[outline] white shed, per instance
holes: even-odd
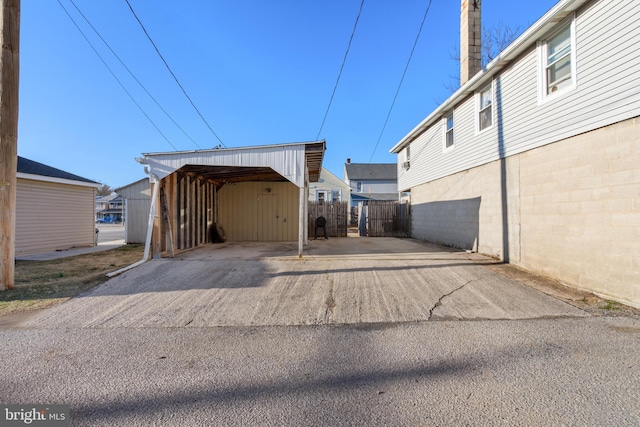
[[[144,178],[135,182],[114,190],[117,194],[123,197],[124,201],[124,216],[125,238],[125,243],[130,244],[144,243],[146,238],[147,225],[150,206],[151,204],[151,192],[149,178]]]
[[[16,204],[16,242],[15,253],[16,257],[65,249],[95,245],[95,219],[94,215],[95,191],[101,184],[61,170],[18,156]]]

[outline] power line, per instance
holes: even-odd
[[[129,8],[145,34],[171,75],[174,79],[180,88],[187,99],[211,132],[222,145],[222,146],[226,147],[226,146],[211,127],[189,96],[184,88],[160,52],[158,48],[148,33],[146,29],[136,14],[128,0],[125,0]]]
[[[343,70],[350,48],[358,23],[364,4],[364,0],[362,0],[354,25],[348,44],[337,79],[332,92],[329,103],[325,112],[323,120],[317,135],[316,140],[319,140],[320,135],[323,128],[331,106],[336,91],[342,74]]]
[[[159,103],[140,81],[127,66],[101,35],[75,3],[73,0],[69,0],[70,2],[91,28],[107,47],[120,63],[147,94],[167,117],[172,121],[177,128],[181,130],[184,135],[195,144],[197,148],[201,148],[172,117]]]
[[[147,114],[144,110],[137,102],[131,94],[125,87],[95,48],[91,42],[84,33],[70,14],[61,2],[60,0],[57,1],[77,29],[107,69],[125,92],[148,120],[173,149],[177,151],[177,149],[169,140],[153,121]]]
[[[431,6],[432,0],[429,1],[421,23],[416,37],[408,59],[401,78],[393,99],[392,103],[385,120],[384,124],[377,141],[371,156],[368,163],[370,163],[376,151],[388,122],[393,109],[401,87],[407,72],[410,63],[416,47],[427,16]]]

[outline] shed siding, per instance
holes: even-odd
[[[205,156],[202,151],[194,152],[155,154],[145,159],[151,167],[153,172],[160,178],[164,178],[172,172],[186,165],[195,164],[216,166],[214,165],[253,167],[259,167],[268,166],[284,177],[300,187],[304,187],[305,169],[305,152],[306,148],[304,144],[292,144],[284,146],[275,146],[253,147],[249,150],[245,149],[224,149],[208,151]]]
[[[93,246],[95,242],[95,192],[94,187],[78,186],[23,179],[17,179],[16,219],[16,256],[34,254],[75,247]]]
[[[640,13],[640,3],[623,0],[593,2],[577,14],[576,29],[577,85],[575,89],[555,98],[540,102],[538,98],[538,55],[536,46],[532,46],[520,59],[494,79],[494,126],[478,135],[475,131],[476,116],[474,95],[457,104],[454,113],[455,147],[443,153],[443,126],[439,121],[411,143],[411,166],[409,170],[398,169],[399,189],[403,191],[426,182],[497,160],[501,157],[517,154],[557,141],[640,115],[640,88],[638,70],[640,66],[640,23],[636,18]]]
[[[125,198],[126,202],[125,219],[125,242],[129,244],[138,243],[145,243],[146,237],[151,199],[151,192],[149,180],[145,179],[137,182],[118,190],[118,194]]]
[[[300,189],[293,184],[288,182],[247,182],[243,183],[229,184],[222,187],[218,193],[218,214],[219,222],[225,230],[228,241],[295,241],[298,237],[298,220]]]

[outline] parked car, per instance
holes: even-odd
[[[96,220],[96,223],[101,224],[117,224],[121,223],[121,220],[119,218],[113,217],[105,217],[103,218],[98,218],[100,219]]]

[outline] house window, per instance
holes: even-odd
[[[410,151],[410,146],[408,146],[405,148],[404,155],[404,160],[401,165],[404,170],[408,170],[410,167],[410,160],[411,156]]]
[[[359,180],[356,184],[356,190],[358,193],[362,192],[362,182],[360,181]]]
[[[451,148],[454,144],[454,135],[453,131],[454,129],[454,125],[453,110],[446,115],[445,120],[445,149]]]
[[[339,190],[335,190],[333,191],[332,192],[332,203],[340,202],[341,196],[341,194]]]
[[[478,95],[478,130],[481,131],[487,128],[492,126],[492,85],[487,85]]]
[[[317,200],[319,204],[323,204],[325,200],[326,196],[326,192],[322,191],[319,191],[317,194]]]
[[[555,33],[547,40],[541,43],[542,74],[541,79],[543,83],[541,89],[542,97],[545,98],[575,86],[575,52],[574,25],[573,21]]]

